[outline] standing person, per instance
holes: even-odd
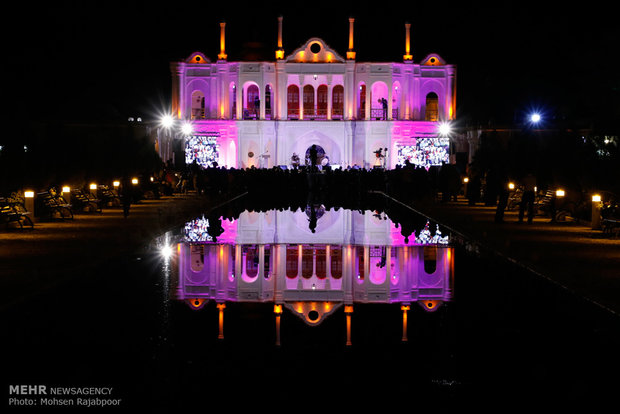
[[[387,101],[385,98],[381,98],[381,100],[383,111],[383,120],[386,120],[387,118],[387,114],[388,108]]]
[[[260,100],[258,96],[256,96],[254,100],[254,107],[256,118],[257,119],[259,119],[260,111]]]
[[[536,187],[536,178],[530,173],[528,173],[523,180],[523,194],[521,200],[519,211],[518,221],[522,223],[525,211],[527,207],[527,221],[531,224],[533,220],[534,212],[535,189]]]
[[[126,175],[122,177],[121,186],[122,184],[121,191],[121,199],[123,210],[124,217],[127,218],[129,214],[130,206],[132,199],[132,192],[131,183],[128,177]]]
[[[499,199],[496,210],[495,218],[495,222],[498,223],[503,222],[504,214],[508,202],[509,194],[509,190],[508,186],[509,184],[509,180],[508,176],[505,171],[501,170],[499,174],[499,180],[498,193]]]
[[[310,149],[310,154],[311,168],[314,168],[316,165],[317,164],[318,152],[317,146],[314,144],[313,144]]]

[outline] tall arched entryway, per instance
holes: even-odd
[[[305,155],[305,164],[309,166],[312,165],[312,161],[313,147],[315,147],[316,155],[316,165],[325,165],[329,160],[326,154],[324,148],[318,145],[314,144],[307,148]]]

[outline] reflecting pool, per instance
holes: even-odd
[[[187,222],[176,245],[175,275],[176,279],[175,298],[184,301],[193,309],[200,309],[209,301],[214,301],[222,312],[227,302],[272,303],[276,320],[285,309],[311,326],[317,325],[330,315],[342,308],[349,319],[357,303],[397,304],[403,311],[403,338],[406,339],[407,312],[412,303],[417,303],[428,311],[433,311],[452,298],[454,254],[447,235],[443,236],[437,224],[432,232],[428,221],[417,233],[404,236],[400,227],[382,213],[369,211],[334,210],[319,206],[291,211],[242,212],[237,219],[229,220],[198,218]],[[347,344],[351,344],[350,323],[347,323]]]

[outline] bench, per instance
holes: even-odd
[[[20,201],[13,199],[0,199],[0,222],[5,223],[7,230],[11,223],[17,223],[22,230],[27,226],[34,229],[34,224],[32,220],[29,216],[30,212],[28,212]]]
[[[74,189],[71,193],[71,200],[72,204],[79,208],[83,211],[96,212],[94,211],[102,212],[102,202],[97,198],[89,192],[78,189]]]
[[[613,234],[617,238],[620,233],[620,219],[609,219],[605,218],[601,220],[601,227],[604,234]]]
[[[120,197],[116,191],[104,185],[100,185],[98,194],[101,199],[103,204],[108,206],[117,207],[121,206],[121,201]]]
[[[66,219],[74,219],[72,205],[68,203],[63,197],[53,190],[52,189],[48,191],[37,193],[36,203],[37,205],[36,211],[39,211],[46,215],[51,219],[58,217],[63,220]]]
[[[546,215],[548,214],[551,215],[554,209],[555,195],[552,190],[548,190],[542,195],[536,195],[534,203],[534,208],[535,212],[539,211]]]

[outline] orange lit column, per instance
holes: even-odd
[[[327,110],[326,119],[331,121],[332,117],[332,110],[333,104],[332,100],[333,96],[333,88],[331,84],[332,80],[332,76],[328,74],[327,79]]]
[[[280,328],[282,309],[282,305],[280,304],[275,304],[274,307],[274,313],[276,317],[276,322],[275,320],[276,326],[276,346],[280,346],[281,344]]]
[[[448,66],[448,89],[449,93],[447,97],[447,103],[448,113],[446,114],[448,119],[451,120],[455,119],[456,101],[456,69],[452,66]]]
[[[220,52],[218,55],[218,60],[226,60],[227,56],[225,52],[225,27],[226,23],[221,21],[220,26]]]
[[[411,24],[409,23],[405,23],[406,34],[405,39],[405,54],[403,57],[405,63],[412,63],[412,58],[410,47],[410,30]]]
[[[356,54],[354,50],[354,23],[355,19],[353,18],[349,18],[349,47],[347,53],[346,51],[346,56],[348,60],[355,60]]]
[[[401,309],[403,311],[402,322],[403,320],[402,333],[402,341],[407,343],[408,339],[408,311],[410,310],[410,306],[408,305],[403,305],[402,304]]]
[[[223,332],[224,326],[224,310],[227,306],[223,303],[219,303],[218,302],[217,307],[219,311],[219,328],[218,339],[224,339],[224,330]]]
[[[182,119],[181,101],[182,103],[182,93],[183,89],[182,84],[184,69],[184,63],[173,62],[170,67],[172,78],[172,96],[171,109],[172,115],[178,119]]]
[[[229,95],[228,74],[229,72],[227,62],[219,62],[216,64],[217,72],[217,86],[218,90],[217,94],[218,98],[217,107],[217,118],[222,119],[231,118],[232,114],[228,113],[230,105],[229,104]]]
[[[345,305],[346,325],[346,330],[347,338],[346,343],[347,347],[352,345],[351,336],[351,318],[353,311],[353,305]]]
[[[283,17],[279,15],[278,20],[278,32],[277,45],[277,49],[275,53],[276,59],[277,60],[285,59],[284,58],[283,40],[282,31],[282,27]]]

